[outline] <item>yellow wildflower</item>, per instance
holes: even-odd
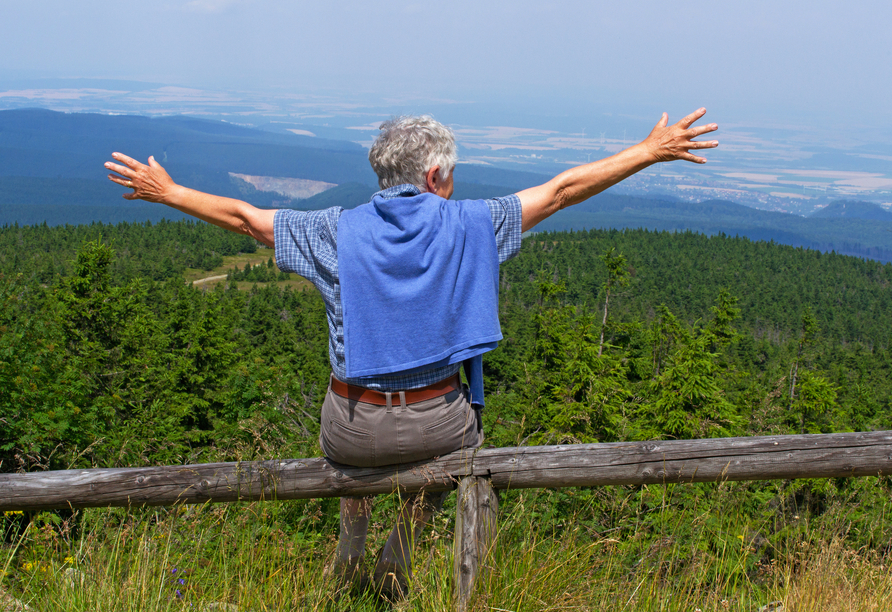
[[[30,571],[34,568],[34,564],[30,562],[26,562],[23,566],[23,570],[26,571]]]
[[[72,556],[66,556],[64,559],[64,563],[73,565],[75,562],[75,558]]]

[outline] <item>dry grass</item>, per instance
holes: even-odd
[[[892,574],[889,570],[889,559],[880,558],[876,553],[850,550],[838,539],[816,546],[804,544],[797,553],[796,564],[786,568],[788,585],[784,599],[786,609],[795,611],[848,612],[884,611],[892,609]]]
[[[324,573],[334,554],[335,534],[320,502],[297,504],[251,504],[142,510],[128,514],[120,510],[89,510],[79,515],[80,534],[71,529],[73,523],[53,524],[44,514],[2,552],[3,588],[34,611],[171,610],[379,610],[371,594],[354,601],[333,599],[333,586]],[[756,551],[740,537],[716,538],[707,513],[679,517],[695,528],[693,537],[683,540],[668,536],[636,541],[636,533],[623,539],[592,537],[590,531],[571,522],[555,534],[531,520],[523,502],[503,514],[501,532],[492,557],[486,560],[471,607],[476,612],[589,611],[758,611],[773,602],[782,602],[785,612],[892,611],[892,583],[887,558],[876,552],[854,550],[836,533],[821,534],[807,529],[795,532],[773,549]],[[439,611],[452,609],[452,512],[439,514],[417,548],[416,575],[409,600],[397,606],[398,610]],[[387,517],[395,502],[386,501],[368,542],[370,552],[382,544],[387,532]],[[733,528],[745,533],[745,524]],[[764,610],[781,610],[778,604]]]

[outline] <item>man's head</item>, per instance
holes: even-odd
[[[380,127],[380,133],[369,152],[369,159],[373,169],[379,177],[379,187],[383,189],[406,183],[415,185],[423,191],[434,191],[429,185],[432,180],[436,186],[443,185],[451,195],[451,174],[457,162],[457,153],[453,131],[427,115],[397,117],[383,123]]]

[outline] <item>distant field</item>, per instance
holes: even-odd
[[[183,275],[187,282],[207,287],[212,287],[224,281],[227,274],[232,268],[244,269],[245,265],[249,264],[253,266],[261,264],[265,265],[270,257],[275,262],[274,249],[261,248],[254,253],[223,257],[224,264],[210,271],[191,268],[187,268]],[[283,287],[291,287],[295,289],[303,289],[312,288],[312,284],[296,274],[291,273],[289,281],[276,281],[277,285]],[[264,285],[272,283],[256,283],[255,282],[237,282],[236,286],[241,290],[248,289],[255,284]],[[278,274],[279,270],[276,265],[275,269]],[[208,279],[202,283],[203,279]]]

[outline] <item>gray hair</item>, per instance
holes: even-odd
[[[381,124],[379,134],[369,152],[369,160],[379,179],[379,188],[384,189],[406,183],[415,185],[423,191],[427,191],[426,178],[427,172],[435,166],[439,166],[439,179],[446,181],[457,163],[457,151],[453,131],[426,114],[421,116],[403,116],[395,117]]]

